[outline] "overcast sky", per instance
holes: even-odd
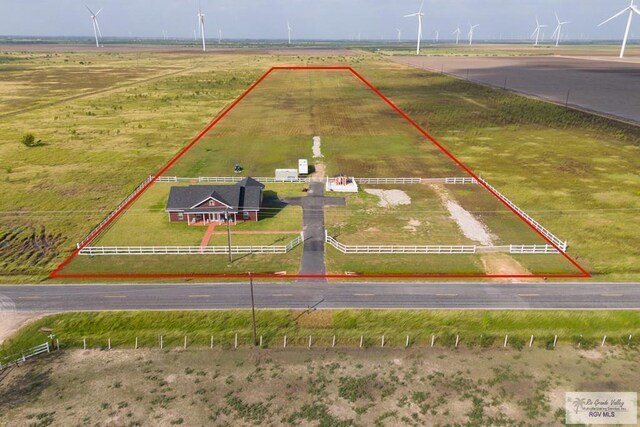
[[[415,39],[417,34],[417,19],[401,17],[419,10],[421,0],[200,0],[202,11],[206,15],[207,37],[215,38],[220,27],[225,38],[246,39],[286,39],[286,21],[290,20],[294,39],[355,39],[360,34],[362,39],[392,39],[397,37],[396,27],[402,30],[402,39]],[[104,36],[135,37],[161,37],[163,29],[172,38],[192,38],[197,24],[197,0],[0,0],[0,35],[37,36],[93,36],[91,20],[85,4],[95,11],[104,8],[98,20]],[[548,39],[556,25],[554,10],[564,20],[573,21],[564,27],[563,32],[571,39],[622,39],[626,18],[620,17],[600,28],[595,25],[629,5],[628,0],[425,0],[424,40],[432,40],[435,29],[439,30],[441,39],[451,38],[457,24],[467,35],[469,21],[481,25],[475,30],[474,39],[528,38],[535,26],[535,15],[539,17],[541,23],[550,25],[544,31]],[[636,16],[632,28],[633,39],[640,35],[640,16]]]

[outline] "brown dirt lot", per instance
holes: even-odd
[[[561,425],[564,421],[564,391],[633,391],[640,379],[640,360],[637,349],[602,349],[582,351],[571,348],[522,350],[480,350],[460,348],[456,349],[366,349],[221,350],[177,350],[72,351],[50,355],[11,371],[0,383],[0,425],[258,425],[452,425],[456,423],[471,425]]]

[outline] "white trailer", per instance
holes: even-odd
[[[299,159],[298,164],[298,174],[301,175],[307,175],[309,174],[309,170],[308,163],[307,159]]]

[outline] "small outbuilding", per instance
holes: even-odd
[[[257,221],[259,212],[262,206],[264,185],[251,177],[248,177],[233,185],[193,185],[181,187],[171,187],[166,209],[170,222],[186,222],[190,224],[205,224],[215,222],[224,223],[228,220],[233,223],[239,221]]]

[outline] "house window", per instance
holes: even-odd
[[[178,220],[183,220],[184,218],[184,214],[181,212],[179,212],[178,215]]]
[[[212,200],[209,200],[209,206],[214,206],[215,204],[216,203]]]
[[[243,211],[243,220],[249,220],[250,216],[250,213],[245,211],[244,213]]]

